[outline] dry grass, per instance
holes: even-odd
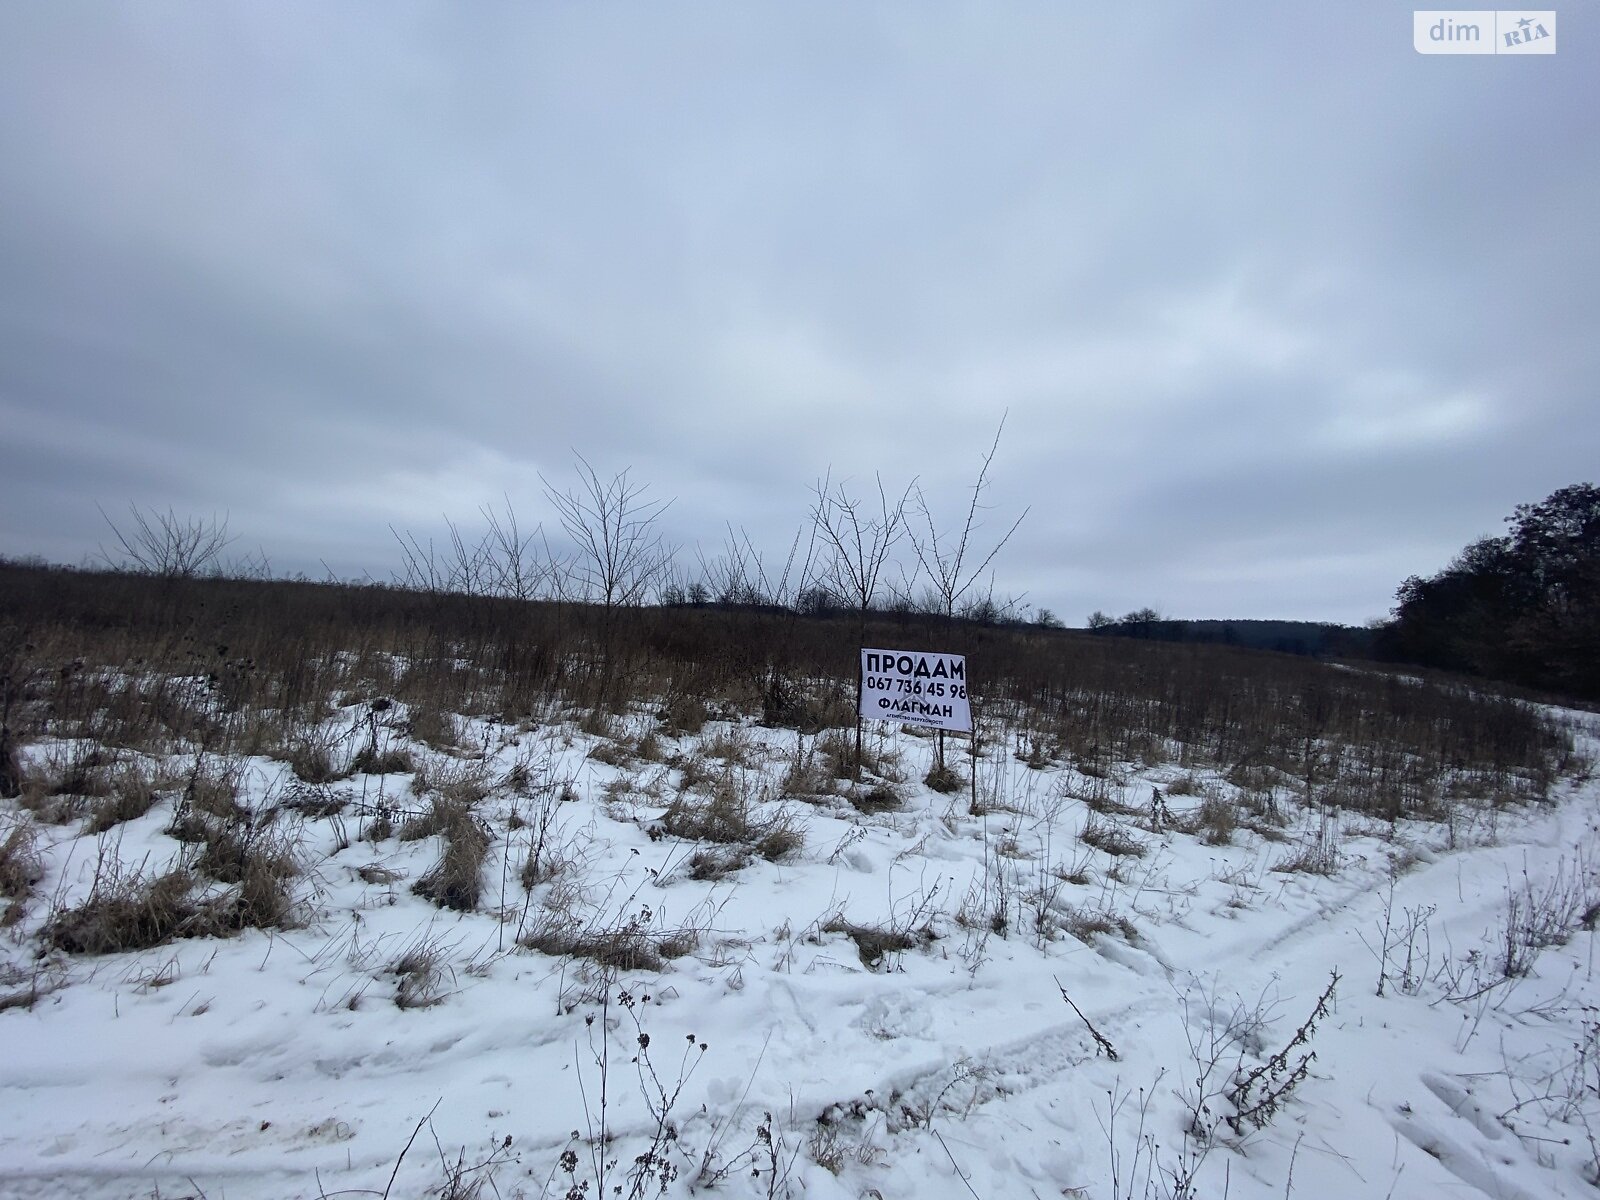
[[[685,792],[675,799],[657,823],[661,834],[686,840],[745,846],[760,857],[775,861],[798,851],[805,839],[793,809],[781,807],[762,813],[756,799],[749,795],[742,779],[731,767],[716,783],[709,798]]]
[[[412,783],[412,791],[419,796],[435,793],[446,800],[470,808],[489,795],[492,785],[486,768],[480,763],[444,757],[426,758],[416,765]]]
[[[1190,814],[1186,822],[1191,831],[1197,833],[1207,845],[1216,846],[1231,844],[1232,838],[1239,826],[1238,815],[1233,802],[1219,796],[1207,795],[1200,806]]]
[[[290,845],[287,841],[256,845],[241,868],[236,891],[213,908],[225,929],[261,928],[286,929],[295,926],[294,903],[289,881],[299,872]]]
[[[1051,873],[1066,883],[1070,883],[1079,886],[1087,886],[1092,882],[1094,877],[1085,864],[1075,864],[1070,867],[1060,864]]]
[[[904,799],[895,788],[887,784],[878,783],[869,787],[853,789],[849,795],[850,803],[859,811],[866,814],[874,814],[901,810],[904,804]]]
[[[454,717],[435,707],[423,705],[413,705],[408,712],[405,728],[411,738],[435,750],[446,751],[455,748],[458,744],[459,735]]]
[[[0,563],[0,624],[35,631],[12,676],[28,681],[10,725],[18,742],[63,736],[120,722],[134,739],[177,739],[227,753],[263,709],[280,722],[319,719],[330,694],[391,695],[413,715],[419,736],[444,712],[552,713],[575,694],[572,667],[593,647],[593,613],[580,606],[546,606],[438,591],[220,579],[178,581],[168,586],[139,576]],[[1563,736],[1524,704],[1432,677],[1398,688],[1380,670],[1331,676],[1325,664],[1282,656],[1247,656],[1226,647],[1170,646],[1121,638],[1049,638],[958,623],[947,631],[953,651],[982,654],[991,701],[1029,703],[1037,710],[1029,733],[1058,740],[1074,760],[1100,767],[1185,749],[1193,765],[1229,767],[1252,759],[1293,769],[1310,719],[1319,743],[1369,747],[1374,777],[1388,781],[1412,766],[1418,788],[1454,775],[1475,776],[1486,785],[1560,759]],[[607,700],[640,703],[650,694],[689,697],[697,709],[724,701],[759,703],[769,724],[839,727],[849,724],[856,663],[837,648],[859,632],[843,619],[781,610],[621,609],[611,632],[620,681]],[[869,614],[862,637],[886,641],[909,632],[899,621]]]
[[[708,783],[717,778],[717,771],[704,757],[694,751],[671,759],[669,764],[679,772],[678,786],[680,791],[687,791]]]
[[[69,953],[96,955],[151,948],[177,937],[210,932],[215,928],[191,896],[195,881],[189,870],[175,869],[148,879],[137,873],[126,875],[109,866],[96,880],[90,895],[80,906],[54,913],[43,931],[44,944]]]
[[[704,701],[697,697],[679,694],[668,699],[658,713],[658,717],[667,730],[678,735],[698,734],[710,717],[709,711]]]
[[[475,910],[482,895],[482,868],[491,844],[490,835],[469,807],[455,800],[441,798],[433,805],[433,822],[445,841],[438,863],[413,885],[412,891],[442,907],[465,912]]]
[[[817,735],[813,748],[815,753],[825,756],[836,779],[851,779],[855,778],[856,757],[855,733],[853,729],[828,729]],[[869,739],[863,739],[860,764],[862,773],[893,781],[899,781],[902,777],[899,760],[896,755],[885,753],[874,747]]]
[[[404,749],[392,747],[380,751],[374,744],[369,744],[356,754],[351,763],[351,768],[354,773],[373,775],[404,774],[412,772],[414,768],[413,756]]]
[[[1341,857],[1335,847],[1326,839],[1314,838],[1275,863],[1271,869],[1276,872],[1312,874],[1326,876],[1336,874],[1341,864]]]
[[[1147,844],[1132,833],[1128,828],[1113,820],[1091,813],[1078,837],[1081,841],[1111,855],[1119,857],[1143,857],[1148,851]]]
[[[930,926],[924,925],[915,929],[903,929],[890,926],[866,925],[846,921],[842,916],[836,916],[821,927],[823,932],[845,934],[855,943],[860,961],[870,970],[877,971],[889,964],[892,955],[930,944],[936,939]]]
[[[588,758],[592,761],[619,768],[627,764],[631,757],[628,747],[623,743],[601,740],[589,749]]]
[[[371,814],[361,831],[361,839],[374,844],[386,840],[395,835],[394,810],[387,805],[380,805]]]
[[[239,819],[247,813],[239,801],[241,763],[223,763],[202,759],[197,761],[185,778],[181,807],[196,814],[227,820]]]
[[[491,843],[490,835],[474,814],[475,806],[489,794],[491,786],[486,768],[478,763],[446,758],[429,758],[417,765],[412,788],[419,793],[434,792],[428,811],[408,818],[398,832],[403,842],[438,835],[445,839],[439,862],[413,885],[412,891],[442,907],[463,911],[474,911],[482,895],[482,868]],[[369,823],[367,834],[375,839],[382,830]]]
[[[24,905],[34,886],[44,877],[44,864],[37,848],[37,830],[31,822],[25,819],[17,821],[0,841],[0,897],[8,902],[4,914],[0,916],[0,927],[10,926],[20,919]]]
[[[1086,909],[1069,906],[1064,912],[1055,914],[1057,922],[1065,932],[1087,945],[1092,945],[1097,936],[1119,936],[1130,943],[1138,939],[1137,929],[1125,917],[1106,909]]]
[[[537,825],[519,873],[521,884],[528,891],[541,884],[551,882],[572,870],[580,863],[560,828],[552,822],[542,820]]]
[[[1027,739],[1026,743],[1015,752],[1014,757],[1032,770],[1042,770],[1053,763],[1054,757],[1049,744],[1042,738],[1035,737]]]
[[[157,774],[147,767],[129,763],[123,766],[112,779],[109,795],[93,805],[85,832],[95,835],[105,832],[119,824],[137,819],[147,814],[159,800],[161,791],[173,786],[173,780]]]
[[[109,769],[114,757],[87,740],[77,739],[50,746],[40,762],[21,771],[18,804],[46,823],[61,825],[77,820],[91,809],[91,801],[111,795],[111,778]]]
[[[652,933],[647,923],[635,919],[604,928],[586,928],[576,924],[567,915],[548,912],[518,942],[525,948],[552,956],[585,959],[611,971],[663,971],[669,958],[691,952],[697,940],[687,931],[679,930],[668,933]]]
[[[667,751],[659,735],[653,730],[648,730],[637,739],[634,746],[634,752],[639,759],[646,762],[659,763],[665,761]]]
[[[456,980],[454,971],[447,962],[448,948],[440,940],[423,937],[416,940],[404,950],[388,968],[397,978],[395,1004],[402,1009],[427,1008],[441,1003],[454,988]]]
[[[834,793],[835,778],[826,760],[820,757],[812,750],[796,757],[787,768],[779,786],[780,795],[803,798],[831,797]]]
[[[403,873],[389,868],[378,862],[372,862],[364,865],[357,870],[357,874],[362,881],[372,885],[389,886],[403,878]]]
[[[602,740],[615,741],[625,736],[625,732],[620,721],[603,707],[596,706],[585,711],[579,720],[577,726],[579,733]]]
[[[235,886],[230,893],[210,902],[209,913],[219,932],[250,928],[289,928],[294,922],[291,882],[299,873],[295,832],[278,828],[269,817],[255,822],[246,818],[227,820],[205,819],[200,826],[200,851],[192,866],[217,882]]]
[[[205,820],[202,826],[201,851],[192,865],[220,883],[240,883],[253,868],[266,868],[275,875],[287,878],[297,874],[292,849],[294,841],[292,836],[275,828],[270,818],[258,822],[246,819],[224,821],[213,819]]]
[[[297,779],[310,784],[325,784],[349,777],[353,768],[346,735],[318,728],[302,730],[292,735],[282,753],[283,760],[288,762]]]
[[[808,1156],[836,1177],[852,1162],[865,1166],[873,1166],[883,1159],[885,1152],[866,1137],[850,1137],[838,1126],[825,1117],[819,1119],[806,1144]]]
[[[853,688],[838,681],[818,681],[803,683],[790,679],[775,677],[768,680],[761,693],[762,725],[789,728],[809,734],[853,725],[856,716]]]
[[[309,754],[296,768],[325,788],[353,747],[368,745],[363,770],[399,769],[378,753],[380,725],[349,713],[326,734],[327,697],[394,696],[418,741],[451,750],[471,728],[447,713],[492,713],[556,724],[561,714],[590,706],[585,727],[606,733],[622,727],[611,711],[637,713],[666,695],[662,729],[699,734],[713,712],[760,704],[769,723],[826,729],[811,759],[791,770],[786,795],[838,795],[837,777],[855,774],[852,706],[855,625],[790,613],[631,609],[616,614],[614,679],[601,704],[582,676],[595,616],[581,605],[533,605],[435,592],[229,580],[181,581],[165,588],[132,576],[0,565],[0,625],[38,631],[4,668],[20,685],[4,722],[27,779],[0,779],[39,818],[110,831],[154,801],[140,788],[119,789],[130,746],[161,746],[196,763],[178,795],[173,833],[189,842],[182,872],[97,886],[90,902],[55,917],[54,936],[66,943],[120,946],[166,927],[173,937],[286,918],[285,870],[248,871],[254,831],[227,763],[260,741],[264,730],[297,731]],[[1058,751],[1103,778],[1083,799],[1099,811],[1084,840],[1111,854],[1141,845],[1119,807],[1125,794],[1105,778],[1132,762],[1166,760],[1167,795],[1183,795],[1224,772],[1244,790],[1232,805],[1206,801],[1183,822],[1219,845],[1245,827],[1272,838],[1303,812],[1304,781],[1336,759],[1341,779],[1316,777],[1321,795],[1388,817],[1442,818],[1469,805],[1533,800],[1572,762],[1573,738],[1525,704],[1436,677],[1398,687],[1380,671],[1330,673],[1325,664],[1221,649],[972,629],[957,623],[947,649],[979,654],[993,711],[1026,710],[1026,762]],[[711,871],[797,849],[801,831],[724,767],[749,753],[712,737],[680,763],[684,792],[661,828],[702,843],[685,849]],[[411,836],[445,833],[455,801],[469,810],[489,789],[478,763],[428,757],[414,783],[424,809]],[[26,836],[7,826],[0,872],[24,877],[39,825]],[[863,636],[881,644],[916,631],[869,614]],[[866,795],[897,768],[868,744]],[[1279,869],[1312,870],[1329,858],[1320,847],[1297,848]],[[396,811],[371,813],[366,832],[385,837],[400,818]],[[91,937],[87,931],[113,921],[120,901],[126,936]],[[179,887],[184,870],[208,877],[199,899]],[[246,879],[260,880],[265,903],[246,898]],[[631,745],[641,759],[656,738]],[[1325,759],[1306,759],[1312,740]],[[439,874],[439,895],[455,894]]]
[[[1195,795],[1203,794],[1203,783],[1191,772],[1185,772],[1169,782],[1166,789],[1168,796]]]
[[[17,751],[17,745],[10,728],[4,721],[0,721],[0,799],[11,799],[19,797],[22,793],[24,784],[24,774]]]
[[[297,782],[290,786],[282,803],[282,807],[313,819],[324,819],[343,812],[351,802],[351,794],[345,790],[337,790],[327,785],[312,785]]]
[[[114,762],[114,755],[87,741],[79,740],[58,747],[46,760],[46,787],[51,796],[77,796],[93,798],[108,796],[111,791],[110,769]]]
[[[1113,783],[1103,776],[1093,776],[1093,781],[1088,787],[1068,790],[1068,795],[1079,800],[1094,813],[1111,816],[1133,816],[1141,814],[1141,809],[1126,802],[1124,788]]]
[[[697,851],[688,858],[686,866],[688,877],[697,881],[717,881],[732,875],[749,864],[752,854],[750,848],[741,846],[713,847]]]
[[[699,751],[705,758],[719,760],[731,765],[747,767],[755,765],[755,747],[749,735],[738,726],[730,726],[718,730],[701,741]]]

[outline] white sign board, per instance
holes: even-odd
[[[929,652],[865,649],[861,651],[861,683],[859,706],[860,716],[970,733],[972,726],[964,656]]]

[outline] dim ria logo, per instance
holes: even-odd
[[[1414,12],[1414,45],[1417,52],[1424,54],[1554,54],[1556,50],[1556,12],[1552,10],[1418,10]]]

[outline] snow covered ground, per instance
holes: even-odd
[[[925,787],[934,742],[891,726],[868,736],[889,792],[853,805],[826,771],[797,772],[812,739],[732,721],[639,742],[654,718],[638,713],[600,737],[556,721],[532,729],[462,721],[454,756],[404,745],[402,705],[384,714],[385,738],[426,766],[421,797],[408,774],[359,775],[312,790],[265,757],[242,762],[241,799],[297,847],[295,927],[96,956],[38,951],[45,922],[82,902],[112,861],[149,879],[195,849],[171,838],[175,791],[144,815],[92,836],[83,821],[37,826],[43,875],[5,941],[0,976],[0,1197],[211,1197],[676,1195],[1019,1198],[1593,1196],[1600,1120],[1600,996],[1591,928],[1600,898],[1600,784],[1582,775],[1561,781],[1546,804],[1463,803],[1448,823],[1388,822],[1283,802],[1288,825],[1207,834],[1187,818],[1234,788],[1213,772],[1127,763],[1096,780],[1058,763],[1027,764],[997,730],[978,768],[978,800]],[[474,810],[491,839],[476,912],[444,910],[411,890],[441,856],[441,836],[399,837],[437,788],[468,775],[489,790]],[[664,820],[682,789],[703,815],[714,798],[769,831],[799,830],[804,844],[770,859],[674,837]],[[1600,750],[1594,718],[1567,713],[1584,756]],[[374,718],[359,706],[334,718],[334,729],[367,729]],[[604,963],[517,944],[585,946]],[[542,837],[539,866],[524,889],[522,866]],[[967,743],[951,741],[951,763],[968,773]],[[33,744],[24,755],[37,762],[64,748]]]

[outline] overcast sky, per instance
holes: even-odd
[[[85,561],[130,503],[219,518],[278,572],[389,578],[401,563],[391,526],[425,537],[508,498],[525,526],[552,519],[538,477],[569,483],[574,451],[671,499],[669,535],[715,555],[729,521],[781,558],[824,471],[856,488],[919,480],[935,510],[953,523],[1004,411],[982,539],[1031,511],[996,565],[995,585],[1080,625],[1090,611],[1361,621],[1386,614],[1405,575],[1431,573],[1522,503],[1598,475],[1600,434],[1600,3],[1561,8],[1555,56],[1418,56],[1410,8],[1388,3],[1125,4],[601,3],[12,2],[0,5],[0,554]]]

